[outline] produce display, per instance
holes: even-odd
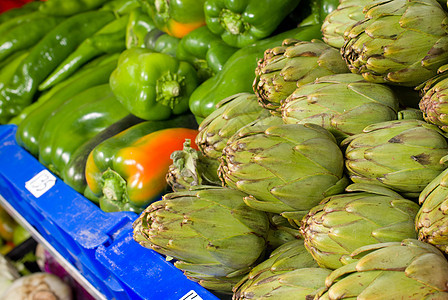
[[[442,0],[287,0],[283,1],[257,0],[224,1],[220,0],[37,0],[0,14],[0,124],[16,125],[16,141],[50,171],[108,215],[117,212],[132,212],[136,217],[132,224],[132,243],[158,253],[187,277],[223,299],[448,299],[448,145],[446,105],[448,54],[448,5]]]

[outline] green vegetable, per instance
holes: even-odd
[[[176,53],[180,39],[176,37],[168,35],[168,34],[156,28],[148,32],[145,38],[145,46],[144,48],[155,51],[155,52],[168,54],[172,56],[176,57]],[[177,57],[179,60],[183,59]]]
[[[177,48],[176,57],[182,60],[187,61],[193,65],[197,71],[201,82],[209,78],[214,75],[222,69],[224,64],[233,53],[237,51],[237,48],[228,45],[218,36],[212,33],[207,26],[201,26],[184,36],[181,40]]]
[[[189,105],[191,111],[197,118],[199,123],[213,111],[216,109],[215,105],[224,98],[243,92],[253,92],[252,86],[255,76],[254,71],[257,65],[257,61],[264,56],[263,54],[266,49],[281,45],[282,41],[287,38],[295,38],[301,40],[309,40],[320,37],[320,25],[310,25],[301,27],[284,32],[277,35],[257,42],[252,45],[237,50],[225,63],[222,70],[215,75],[198,86],[190,96]]]
[[[125,49],[125,31],[128,21],[128,16],[126,15],[110,22],[98,31],[92,36],[86,39],[45,79],[46,80],[39,85],[39,90],[45,90],[51,87],[72,75],[80,67],[92,59],[101,55],[106,54],[119,53]]]
[[[17,51],[29,49],[42,39],[47,33],[64,19],[60,17],[52,17],[41,14],[40,18],[34,18],[27,22],[24,22],[11,29],[0,37],[0,61],[5,59]]]
[[[197,78],[195,69],[189,63],[181,61],[176,58],[164,53],[158,53],[148,49],[138,48],[124,50],[120,56],[117,68],[112,74],[110,78],[110,83],[112,90],[118,99],[129,112],[145,120],[160,120],[167,119],[172,115],[178,115],[188,111],[188,101],[190,95],[197,85]]]
[[[420,90],[422,96],[419,103],[419,107],[423,114],[424,119],[428,122],[434,124],[443,130],[443,131],[448,132],[448,121],[446,116],[447,98],[445,91],[447,90],[448,86],[448,75],[447,68],[448,70],[448,65],[443,65],[445,66],[440,67],[437,75],[427,81],[423,84],[416,88]]]
[[[143,121],[143,120],[136,117],[130,114],[117,121],[98,133],[93,137],[89,139],[77,148],[73,154],[71,160],[66,164],[61,173],[61,177],[64,181],[67,184],[78,192],[83,193],[87,186],[85,171],[86,167],[87,157],[94,148],[102,142],[123,131],[126,129]]]
[[[222,40],[231,46],[240,48],[251,44],[258,40],[268,37],[294,8],[301,2],[297,0],[285,0],[281,1],[269,0],[240,0],[236,1],[216,0],[205,0],[204,9],[207,27],[215,34],[221,36]]]
[[[128,23],[126,29],[126,48],[128,49],[133,47],[137,47],[146,48],[146,37],[148,33],[152,30],[156,28],[155,24],[151,17],[147,14],[140,8],[136,8],[129,13],[129,18]]]
[[[0,25],[7,22],[8,21],[15,18],[35,11],[38,10],[38,9],[42,2],[40,1],[31,1],[29,2],[24,4],[24,5],[7,10],[0,14]]]
[[[39,161],[56,174],[60,175],[63,169],[71,160],[73,153],[85,142],[110,125],[129,114],[117,100],[110,89],[109,84],[103,84],[88,89],[78,94],[59,107],[45,122],[41,130],[39,137]]]
[[[242,200],[247,195],[237,190],[221,187],[199,186],[189,191],[185,191],[165,194],[162,200],[153,203],[145,209],[134,223],[134,240],[146,247],[175,259],[174,265],[183,271],[191,279],[206,287],[223,291],[230,292],[235,283],[256,264],[263,253],[266,246],[266,235],[269,224],[266,214],[260,211],[247,207]]]
[[[285,39],[281,46],[267,49],[264,54],[263,58],[259,60],[255,72],[255,78],[253,86],[254,91],[258,98],[261,106],[271,110],[271,113],[280,113],[280,107],[284,100],[293,93],[296,88],[308,83],[312,82],[318,78],[323,76],[349,72],[345,62],[338,51],[319,40],[314,39],[310,41],[301,41],[294,39]]]
[[[40,5],[39,10],[41,12],[48,15],[65,16],[72,16],[84,12],[93,10],[98,8],[109,0],[46,0]]]
[[[140,0],[141,4],[145,11],[153,19],[156,26],[159,29],[174,37],[181,38],[191,31],[201,26],[205,26],[204,5],[205,0],[179,0],[175,1],[165,0]]]
[[[140,3],[139,0],[110,0],[100,7],[101,10],[109,10],[113,12],[117,15],[120,16],[126,15],[132,13],[132,11],[140,7]]]
[[[216,109],[199,124],[199,132],[195,142],[203,154],[208,157],[218,160],[222,156],[222,151],[226,145],[229,138],[234,134],[242,127],[256,120],[270,116],[269,112],[260,106],[255,95],[251,93],[241,93],[226,98],[219,102]]]
[[[11,79],[15,73],[16,69],[29,53],[29,51],[27,50],[21,50],[23,51],[18,51],[13,54],[4,61],[1,63],[0,70],[0,89],[2,89]]]
[[[32,48],[30,52],[18,67],[10,82],[0,90],[0,124],[5,123],[10,119],[21,112],[27,106],[31,103],[40,83],[44,81],[47,76],[86,38],[92,35],[115,17],[109,12],[92,11],[90,12],[82,13],[66,19],[44,36],[37,45]]]
[[[229,139],[223,151],[219,173],[223,184],[249,194],[243,199],[247,205],[256,209],[276,213],[291,211],[304,215],[324,198],[342,192],[347,184],[347,180],[343,173],[343,155],[332,135],[322,127],[314,124],[284,124],[280,119],[273,124],[263,124],[262,119],[245,126]]]
[[[166,175],[166,180],[168,184],[172,189],[174,191],[189,190],[192,186],[205,185],[213,185],[220,186],[221,182],[218,176],[218,171],[219,161],[216,159],[212,159],[203,155],[200,151],[191,147],[191,140],[186,140],[183,145],[183,149],[172,152],[170,156],[173,162],[170,166]]]
[[[252,268],[250,272],[233,288],[234,294],[234,299],[242,300],[247,299],[285,299],[289,300],[300,299],[305,299],[309,295],[315,294],[318,288],[324,287],[325,278],[331,271],[323,268],[319,268],[313,258],[304,246],[303,240],[296,239],[281,246],[274,250],[267,259]]]
[[[363,10],[364,6],[369,4],[371,0],[342,0],[335,10],[329,13],[325,19],[322,25],[322,29],[323,39],[327,44],[333,47],[340,49],[344,44],[344,34],[345,30],[357,22],[364,19],[364,15]]]
[[[23,118],[17,129],[16,136],[17,143],[37,158],[39,154],[40,134],[43,126],[46,120],[62,105],[67,101],[76,95],[92,87],[108,83],[110,75],[117,65],[117,55],[116,57],[97,66],[93,66],[89,69],[81,70],[65,81],[55,86],[48,92],[39,98],[33,105],[31,112],[22,111],[27,113]]]
[[[345,34],[345,45],[340,49],[343,56],[352,72],[361,74],[368,81],[408,86],[416,86],[436,75],[437,69],[448,61],[448,33],[445,29],[448,18],[448,13],[436,0],[382,1],[371,3],[364,7],[366,17],[348,29]]]
[[[346,188],[352,193],[345,193],[328,197],[316,206],[312,208],[304,218],[293,219],[300,227],[306,247],[320,266],[331,269],[335,269],[352,262],[351,253],[358,248],[367,245],[386,242],[399,242],[407,238],[416,238],[414,219],[419,209],[418,204],[401,196],[397,193],[389,189],[373,185],[363,184],[352,184]]]
[[[407,239],[401,242],[380,243],[362,247],[354,251],[351,255],[357,261],[333,271],[325,280],[326,287],[319,292],[314,299],[323,300],[355,299],[361,296],[365,299],[444,299],[448,297],[447,285],[448,271],[448,262],[441,252],[437,248],[414,239]]]
[[[447,204],[447,178],[448,169],[446,169],[438,176],[426,186],[419,196],[419,203],[421,207],[416,217],[415,222],[418,233],[418,239],[434,246],[443,252],[448,254],[448,242],[447,227],[446,227],[448,215]],[[448,157],[444,157],[444,162]]]
[[[441,163],[440,159],[448,154],[448,144],[443,132],[435,126],[420,120],[409,119],[383,122],[370,125],[365,128],[362,133],[349,137],[342,142],[342,146],[346,147],[345,154],[345,163],[348,174],[353,182],[377,184],[397,191],[408,197],[417,197],[424,188],[448,166],[446,162]]]
[[[312,123],[322,126],[328,130],[340,141],[349,136],[356,134],[361,133],[365,127],[369,125],[386,121],[395,120],[398,118],[397,112],[399,108],[398,98],[392,89],[386,85],[379,84],[366,81],[360,74],[345,73],[319,77],[314,82],[299,86],[290,96],[284,100],[280,109],[282,117],[285,123],[299,124]]]

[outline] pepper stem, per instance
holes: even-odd
[[[223,26],[226,30],[232,34],[237,35],[242,33],[246,31],[247,29],[247,24],[242,20],[242,16],[227,9],[223,9],[220,14],[220,21]]]
[[[102,190],[103,194],[103,198],[107,199],[108,201],[115,202],[120,202],[124,203],[128,202],[127,192],[126,185],[126,181],[116,172],[108,168],[102,175],[102,180],[103,186]]]
[[[154,3],[155,9],[158,15],[164,18],[164,19],[168,19],[169,17],[169,8],[170,8],[169,4],[169,0],[155,0]]]
[[[171,75],[170,71],[157,80],[156,87],[156,91],[157,95],[155,100],[163,105],[168,106],[173,109],[178,102],[180,97],[182,93],[182,90],[184,78],[176,74],[172,74]]]

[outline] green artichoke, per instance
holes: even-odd
[[[421,207],[418,213],[415,221],[418,234],[418,239],[427,243],[431,244],[444,252],[448,254],[448,169],[446,169],[428,185],[425,188],[420,194],[419,201]],[[448,157],[443,157],[445,161]]]
[[[352,184],[346,188],[350,193],[336,195],[325,198],[320,204],[311,209],[307,215],[301,220],[295,220],[300,226],[306,247],[320,266],[330,269],[335,269],[352,262],[350,254],[359,247],[384,242],[398,242],[408,238],[417,238],[414,224],[414,220],[419,208],[418,204],[401,196],[389,189],[378,186],[366,184]]]
[[[268,214],[270,226],[267,237],[267,250],[270,251],[276,249],[284,244],[302,237],[299,229],[294,226],[284,217],[278,214],[272,214]]]
[[[447,163],[441,163],[439,159],[448,154],[448,144],[443,132],[433,125],[420,120],[408,119],[404,120],[388,121],[367,126],[362,133],[349,137],[342,142],[342,146],[347,146],[345,153],[345,163],[348,174],[354,183],[371,183],[381,185],[402,193],[405,197],[417,197],[424,188],[447,167]]]
[[[219,162],[217,159],[213,159],[206,157],[199,151],[191,147],[191,141],[187,138],[183,146],[183,150],[173,151],[169,157],[174,161],[169,167],[166,177],[167,184],[171,187],[173,191],[177,191],[189,189],[190,187],[200,185],[220,185],[221,183],[217,171],[219,166]]]
[[[226,292],[230,292],[233,285],[241,279],[244,274],[248,273],[251,266],[256,265],[265,252],[266,244],[266,239],[269,223],[267,215],[263,212],[247,207],[243,201],[245,194],[239,191],[223,187],[207,186],[197,186],[188,191],[184,191],[165,194],[162,200],[153,203],[145,209],[134,223],[134,240],[143,246],[175,259],[174,265],[185,272],[186,276],[206,287]]]
[[[302,268],[287,272],[273,275],[253,284],[253,285],[241,287],[241,290],[236,290],[233,297],[233,300],[255,299],[260,300],[287,300],[308,299],[312,299],[315,294],[325,286],[325,279],[331,272],[330,270],[322,268]]]
[[[331,271],[319,267],[312,257],[308,252],[304,246],[303,240],[297,239],[284,244],[271,253],[270,257],[254,267],[239,283],[234,286],[234,292],[233,299],[277,299],[281,300],[286,299],[305,299],[304,296],[313,293],[318,289],[324,287],[325,278]],[[308,275],[309,284],[303,279],[304,274]],[[303,270],[292,274],[291,272],[295,270]]]
[[[342,192],[347,184],[347,180],[343,175],[343,155],[334,138],[328,131],[319,125],[311,124],[290,124],[268,125],[252,124],[242,128],[228,140],[228,145],[224,148],[218,172],[224,184],[249,194],[244,200],[248,206],[264,211],[278,213],[289,211],[300,211],[304,214],[315,205],[327,196]]]
[[[258,98],[260,105],[274,113],[279,114],[280,104],[299,86],[312,82],[316,79],[323,76],[341,73],[348,73],[349,71],[346,64],[338,50],[329,46],[320,40],[302,41],[288,39],[283,42],[282,46],[271,48],[266,50],[263,58],[259,60],[258,65],[255,70],[255,78],[253,86],[254,91]]]
[[[401,242],[380,243],[359,248],[351,254],[355,259],[359,257],[356,261],[333,271],[326,279],[326,288],[319,292],[314,299],[318,300],[361,299],[390,300],[413,299],[417,300],[430,299],[448,299],[448,261],[438,249],[430,245],[414,239],[407,239]]]
[[[428,122],[436,125],[444,131],[448,133],[448,97],[447,93],[448,85],[448,65],[445,65],[438,69],[440,74],[427,81],[419,87],[421,90],[422,96],[418,106],[423,113],[424,119]]]
[[[388,83],[406,86],[417,86],[435,75],[438,68],[448,62],[448,35],[446,31],[448,14],[436,0],[380,0],[370,2],[370,4],[364,7],[365,18],[356,23],[345,32],[345,43],[341,49],[341,53],[352,72],[361,74],[366,80],[379,83]]]
[[[346,29],[350,27],[359,21],[363,20],[364,16],[363,9],[365,5],[372,3],[372,0],[342,0],[338,6],[336,10],[334,10],[327,15],[322,25],[321,29],[323,37],[324,42],[333,47],[337,48],[341,48],[344,44],[344,33]]]
[[[204,119],[199,126],[199,132],[195,140],[196,144],[200,150],[205,156],[216,159],[220,157],[228,139],[238,130],[242,127],[257,119],[270,116],[269,112],[261,107],[258,103],[257,97],[253,94],[249,93],[240,93],[226,98],[220,101],[217,105],[217,109]]]
[[[350,74],[339,74],[321,77],[314,82],[298,87],[284,102],[281,107],[281,113],[284,122],[288,124],[299,123],[297,124],[312,123],[322,126],[328,130],[339,140],[361,132],[366,126],[377,123],[397,119],[397,113],[399,104],[398,99],[391,88],[385,85],[365,81],[361,75],[348,73]]]

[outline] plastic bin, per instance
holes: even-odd
[[[198,284],[189,280],[176,268],[161,255],[140,245],[132,239],[132,223],[137,217],[136,213],[128,212],[106,213],[51,173],[30,154],[15,143],[16,125],[0,125],[0,194],[23,217],[63,256],[107,299],[147,299],[218,300],[215,295]]]

